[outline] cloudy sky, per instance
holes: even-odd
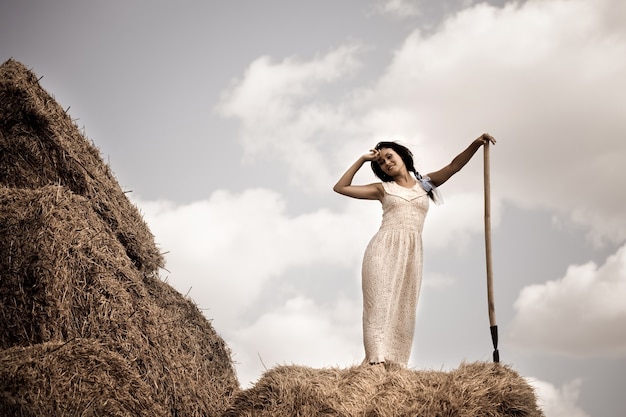
[[[42,77],[41,83],[73,117],[112,168],[122,186],[140,208],[168,259],[162,278],[195,301],[230,346],[243,388],[254,382],[265,369],[285,362],[316,367],[354,365],[362,361],[360,271],[362,252],[380,223],[380,203],[354,200],[332,193],[332,185],[351,163],[380,140],[400,140],[414,151],[420,172],[438,170],[484,131],[499,140],[491,149],[491,177],[494,281],[501,359],[535,384],[547,417],[611,417],[626,407],[626,223],[623,164],[626,160],[626,3],[620,0],[580,0],[474,1],[470,0],[164,1],[5,0],[0,7],[0,61],[15,57]],[[411,368],[454,369],[463,361],[490,361],[492,352],[487,311],[483,223],[482,152],[442,189],[447,203],[431,207],[424,230],[425,264]],[[355,182],[375,182],[373,174],[364,166]]]

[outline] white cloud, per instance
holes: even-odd
[[[265,365],[268,369],[280,364],[296,364],[314,367],[341,366],[345,367],[357,364],[363,359],[363,348],[361,342],[361,305],[351,300],[339,299],[334,302],[321,305],[304,296],[299,296],[288,300],[276,310],[266,312],[258,317],[256,321],[249,326],[227,332],[230,346],[235,353],[234,360],[237,364],[237,371],[240,382],[244,387],[258,378],[264,370]]]
[[[515,303],[516,314],[511,325],[510,337],[513,345],[524,349],[545,351],[578,356],[598,356],[605,355],[622,357],[626,355],[626,333],[622,331],[626,325],[626,247],[624,245],[600,267],[591,262],[583,265],[571,266],[563,278],[543,284],[528,286],[523,289]]]
[[[274,191],[263,189],[251,189],[238,194],[222,190],[215,192],[206,200],[179,205],[168,202],[137,202],[162,250],[168,252],[166,256],[169,282],[182,293],[188,293],[203,308],[209,308],[207,316],[217,321],[223,327],[237,325],[236,319],[251,306],[270,279],[279,277],[289,269],[313,264],[344,267],[359,265],[363,250],[369,238],[376,230],[378,219],[370,211],[375,208],[371,205],[353,203],[346,206],[345,211],[336,213],[323,209],[297,216],[288,216],[283,198]]]
[[[331,105],[321,100],[321,91],[330,84],[355,72],[361,64],[357,57],[361,47],[352,44],[339,47],[323,55],[317,56],[309,61],[301,61],[294,57],[287,58],[275,64],[268,56],[260,57],[250,64],[242,79],[234,82],[231,88],[223,93],[220,101],[215,110],[224,117],[238,118],[241,122],[240,138],[247,158],[266,157],[286,164],[290,169],[289,176],[294,183],[300,183],[317,190],[328,190],[332,180],[324,166],[328,164],[328,140],[342,138],[341,134],[329,136],[328,131],[339,132],[350,129],[340,106]]]
[[[527,378],[528,382],[534,387],[537,397],[539,406],[544,413],[545,417],[590,417],[578,404],[582,382],[582,379],[576,379],[563,385],[559,388],[547,382],[531,378]]]
[[[375,8],[378,13],[396,18],[404,18],[417,16],[421,13],[418,5],[418,1],[414,0],[384,0],[376,4]]]
[[[257,59],[250,64],[241,80],[234,80],[230,89],[224,92],[216,109],[219,113],[227,117],[239,117],[246,123],[259,124],[263,125],[268,118],[276,118],[281,119],[292,115],[292,106],[297,99],[303,99],[315,92],[320,87],[333,82],[354,72],[360,64],[356,57],[359,48],[355,45],[347,45],[336,48],[324,55],[318,56],[307,62],[299,60],[294,57],[286,58],[281,62],[275,64],[269,56],[263,56]],[[245,145],[252,146],[252,142]]]

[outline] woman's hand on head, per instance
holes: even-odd
[[[363,155],[362,158],[366,161],[370,161],[378,159],[380,155],[380,151],[375,149],[371,149],[369,152],[369,153]]]

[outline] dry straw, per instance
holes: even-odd
[[[109,225],[116,238],[124,245],[129,257],[140,271],[155,272],[163,265],[163,258],[154,243],[153,237],[138,211],[129,201],[108,167],[102,160],[98,149],[84,137],[70,117],[59,105],[39,84],[35,75],[16,60],[7,60],[0,68],[0,181],[4,186],[19,188],[34,188],[54,184],[60,185],[78,195],[84,196],[90,203],[93,211]]]
[[[0,370],[0,384],[3,394],[3,416],[77,416],[81,415],[106,416],[148,415],[153,416],[167,415],[162,406],[151,398],[152,391],[148,385],[128,363],[125,358],[92,339],[75,339],[65,343],[51,342],[25,347],[16,347],[0,351],[0,363],[4,364]]]
[[[125,196],[95,147],[84,138],[64,111],[40,86],[35,76],[20,63],[10,59],[0,67],[0,322],[2,326],[0,364],[0,415],[35,416],[106,416],[213,416],[222,413],[239,387],[228,347],[194,304],[159,279],[158,268],[164,263],[152,235],[138,211]]]
[[[223,417],[245,417],[296,416],[303,417],[326,416],[349,417],[453,417],[542,417],[544,413],[537,407],[535,395],[531,386],[509,367],[498,364],[477,362],[464,364],[452,372],[411,370],[396,365],[358,366],[346,369],[315,369],[299,366],[281,366],[267,371],[253,387],[238,394]]]

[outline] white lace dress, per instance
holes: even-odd
[[[403,187],[392,181],[382,183],[385,193],[382,200],[383,216],[380,228],[370,241],[365,252],[362,267],[363,315],[363,335],[366,358],[364,362],[395,362],[407,366],[413,339],[417,301],[421,284],[423,255],[422,246],[422,229],[429,205],[429,198],[419,183],[410,188]]]

